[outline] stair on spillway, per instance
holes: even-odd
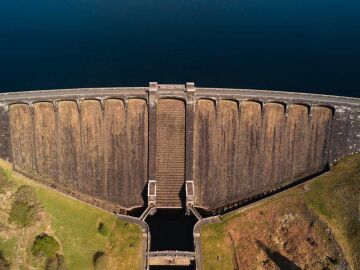
[[[157,206],[160,208],[181,208],[184,195],[183,188],[185,180],[185,107],[183,102],[179,100],[169,99],[164,99],[159,101],[157,111],[156,151],[156,179],[157,183],[156,196]]]

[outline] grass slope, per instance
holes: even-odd
[[[294,265],[294,269],[300,265],[305,269],[322,269],[323,265],[330,264],[327,269],[348,269],[348,265],[341,268],[337,265],[344,257],[353,270],[360,269],[360,222],[359,218],[360,200],[360,153],[341,160],[333,167],[331,171],[304,184],[234,213],[223,216],[221,223],[205,225],[202,229],[201,240],[203,262],[206,270],[219,269],[280,269],[270,261],[272,257],[286,255]],[[322,265],[320,268],[320,263],[310,265],[310,260],[320,260]],[[258,245],[258,238],[268,245],[269,249],[265,248],[263,244]],[[257,260],[262,262],[255,266]]]
[[[93,269],[93,257],[96,252],[101,251],[106,253],[108,269],[140,269],[142,258],[142,236],[141,229],[136,225],[121,221],[115,215],[64,195],[54,190],[48,188],[16,173],[12,172],[8,163],[0,160],[0,166],[8,179],[16,183],[17,186],[26,184],[35,188],[37,197],[42,207],[42,212],[41,217],[36,224],[28,229],[16,229],[7,230],[0,227],[0,249],[8,260],[19,269],[29,269],[31,266],[41,270],[43,266],[36,262],[31,253],[31,245],[36,235],[46,232],[53,235],[60,242],[62,253],[64,256],[67,268],[76,270],[81,269]],[[107,229],[104,234],[98,230],[99,223],[103,223]],[[19,246],[25,246],[23,252],[19,251]],[[18,259],[20,253],[23,258]]]
[[[317,178],[308,184],[309,190],[304,196],[308,205],[322,218],[328,223],[345,253],[353,269],[360,269],[360,190],[360,154],[357,154],[343,159],[334,166],[330,173],[324,175]]]

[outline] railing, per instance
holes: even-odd
[[[179,257],[193,259],[191,260],[195,259],[195,252],[183,251],[173,250],[175,251],[152,251],[148,253],[148,257]]]
[[[195,263],[195,252],[182,251],[178,251],[177,250],[173,251],[159,251],[149,252],[147,256],[147,261],[149,266],[151,265],[166,266],[164,265],[179,266],[187,266],[194,265]]]

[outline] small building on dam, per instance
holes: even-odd
[[[309,94],[238,89],[218,89],[195,87],[193,83],[182,85],[162,85],[152,83],[147,87],[78,89],[6,93],[0,94],[0,157],[11,162],[16,170],[70,195],[117,213],[129,213],[137,208],[149,206],[155,208],[180,208],[193,207],[209,212],[232,207],[245,200],[283,188],[325,170],[340,158],[360,151],[360,99]]]

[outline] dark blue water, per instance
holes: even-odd
[[[0,91],[81,87],[120,86],[146,86],[150,80],[165,83],[183,83],[187,81],[195,81],[197,85],[212,87],[230,87],[287,90],[354,96],[360,97],[360,1],[355,0],[207,0],[62,0],[12,0],[0,2]]]

